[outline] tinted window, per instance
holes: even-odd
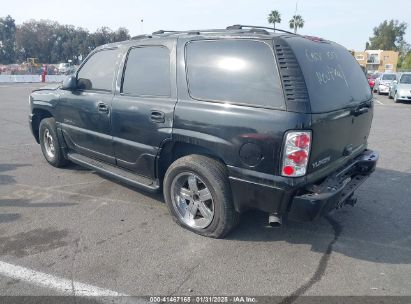
[[[186,49],[187,77],[190,94],[195,99],[215,101],[224,101],[280,108],[285,108],[283,95],[273,52],[268,45],[260,41],[242,40],[220,40],[216,41],[197,41],[188,43]]]
[[[329,42],[318,42],[299,37],[286,39],[293,51],[301,68],[306,84],[309,95],[311,106],[312,113],[328,112],[356,105],[361,102],[371,99],[372,97],[368,82],[360,66],[348,50],[338,44]]]
[[[403,75],[402,76],[400,82],[401,83],[407,84],[411,84],[411,74],[405,74]]]
[[[143,47],[139,48],[134,48],[130,50],[127,61],[123,84],[122,93],[127,94],[141,96],[170,96],[170,67],[169,50],[164,47]]]
[[[118,57],[120,53],[117,48],[110,50],[106,50],[100,51],[91,56],[81,68],[78,74],[78,88],[85,90],[96,90],[111,91],[116,67],[116,62]]]
[[[383,80],[394,80],[396,79],[396,75],[394,74],[383,74],[382,79]]]

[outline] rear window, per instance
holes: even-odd
[[[394,74],[383,74],[382,79],[383,80],[394,80],[396,79],[396,75]]]
[[[311,109],[313,113],[328,112],[348,107],[370,99],[372,96],[367,79],[356,59],[343,47],[337,44],[329,42],[318,42],[297,37],[299,38],[289,38],[287,41],[295,54],[301,68],[306,83],[311,105]]]
[[[187,79],[189,91],[191,97],[198,100],[227,102],[252,105],[273,108],[285,108],[284,98],[272,48],[268,44],[261,41],[249,40],[203,40],[189,42],[186,47]]]

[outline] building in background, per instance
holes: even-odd
[[[354,51],[354,56],[360,65],[366,68],[369,73],[380,72],[380,73],[385,72],[396,72],[398,60],[399,53],[394,51],[374,50],[367,50],[363,51]]]

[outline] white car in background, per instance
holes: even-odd
[[[375,81],[374,87],[373,89],[374,93],[376,92],[380,95],[384,93],[388,95],[389,91],[390,86],[394,80],[397,80],[397,78],[396,74],[392,73],[382,73]]]
[[[58,68],[59,74],[67,74],[70,69],[70,63],[59,63]]]
[[[401,73],[403,74],[399,75],[398,80],[393,81],[390,87],[388,97],[394,99],[394,102],[403,101],[411,101],[411,73]]]

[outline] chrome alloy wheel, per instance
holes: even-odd
[[[49,129],[46,128],[44,134],[44,146],[48,157],[53,158],[55,157],[55,147],[53,143],[53,138],[49,130]]]
[[[171,194],[172,204],[178,217],[183,223],[192,228],[199,229],[204,229],[210,225],[214,217],[214,203],[212,195],[205,183],[196,175],[190,172],[184,172],[177,175],[173,180],[171,187]]]

